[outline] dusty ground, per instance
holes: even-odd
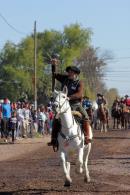
[[[62,195],[60,194],[83,195],[112,195],[110,194],[119,195],[130,195],[130,130],[109,130],[109,133],[101,133],[98,131],[94,131],[94,136],[91,153],[88,166],[90,171],[91,181],[89,184],[85,184],[82,175],[79,176],[74,172],[75,164],[73,161],[71,168],[72,168],[71,173],[73,180],[73,185],[69,188],[63,187],[64,181],[62,170],[57,153],[54,153],[52,149],[45,144],[49,141],[49,137],[39,138],[35,138],[18,141],[14,144],[0,144],[0,194],[11,194],[16,195],[29,194],[33,195],[34,194],[55,194]]]

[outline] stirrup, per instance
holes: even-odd
[[[53,145],[53,148],[54,152],[57,152],[59,147],[58,144],[57,145]]]
[[[51,142],[48,142],[47,145],[49,146],[53,146],[52,140]]]
[[[55,144],[56,140],[55,138],[51,138],[51,141],[46,144],[49,146],[53,146]]]
[[[58,140],[56,139],[52,139],[50,143],[49,141],[47,144],[49,146],[58,147]]]

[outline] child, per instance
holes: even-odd
[[[16,111],[13,111],[10,119],[10,129],[12,132],[12,143],[14,143],[14,132],[16,131],[17,125],[17,115]]]

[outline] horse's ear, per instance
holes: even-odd
[[[56,94],[57,96],[58,92],[55,88],[54,90],[54,94]]]
[[[68,89],[67,86],[64,86],[63,90],[63,94],[64,92],[67,96],[68,93]]]
[[[58,91],[54,89],[53,94],[52,92],[52,96],[55,98],[58,94]]]

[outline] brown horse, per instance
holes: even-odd
[[[107,132],[108,124],[108,112],[107,108],[104,107],[102,103],[101,105],[99,105],[97,112],[97,118],[99,121],[99,128],[101,131],[102,133],[103,131]]]
[[[128,129],[129,128],[130,120],[130,111],[129,107],[124,104],[123,103],[121,110],[121,127],[125,129]]]

